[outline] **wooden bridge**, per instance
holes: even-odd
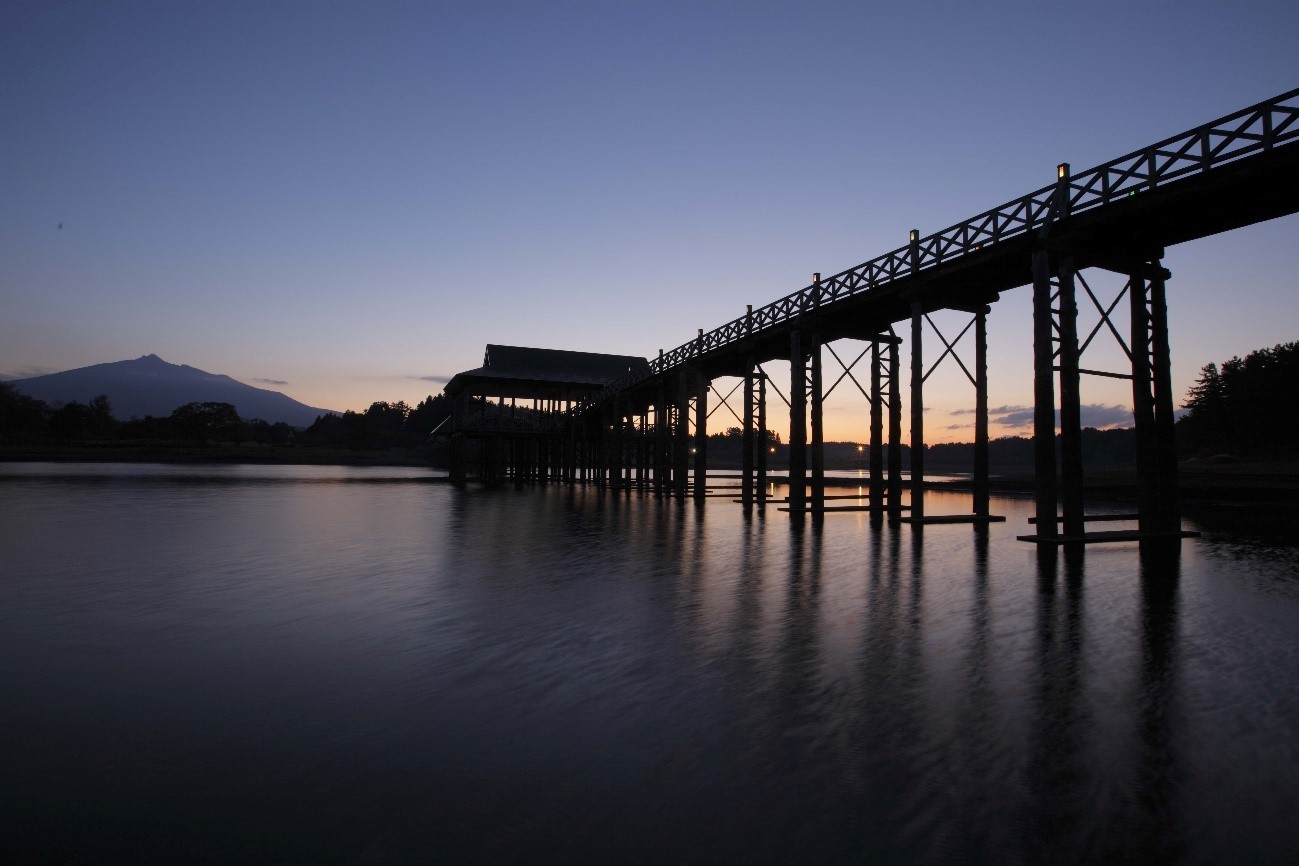
[[[1085,530],[1080,411],[1080,376],[1097,375],[1132,381],[1139,485],[1139,531],[1123,537],[1176,535],[1180,532],[1167,309],[1164,248],[1299,211],[1299,93],[1296,89],[1077,174],[1061,163],[1053,183],[927,237],[911,230],[908,244],[829,277],[814,274],[811,284],[696,337],[562,406],[562,432],[547,432],[552,458],[543,477],[624,487],[637,485],[680,496],[704,497],[710,383],[721,377],[742,378],[744,454],[740,497],[746,508],[765,503],[767,393],[774,388],[762,365],[779,360],[790,363],[791,394],[779,396],[789,409],[789,509],[794,516],[826,511],[822,416],[825,395],[848,378],[870,402],[870,504],[875,513],[913,522],[989,521],[986,319],[1002,292],[1032,285],[1033,308],[1036,534],[1024,539],[1046,543],[1107,540],[1115,535]],[[924,383],[935,366],[952,356],[975,388],[974,504],[969,515],[924,515]],[[898,348],[904,335],[910,340],[910,513],[903,517],[901,449],[902,383]],[[1120,371],[1088,369],[1082,356],[1102,327],[1117,339],[1130,365]],[[1082,273],[1091,267],[1116,272],[1127,280],[1117,297],[1104,302]],[[965,311],[972,319],[953,340],[934,327],[930,314],[940,310]],[[1101,316],[1094,330],[1080,339],[1077,326],[1079,285]],[[846,364],[832,345],[843,338],[864,341],[868,348]],[[927,323],[944,348],[927,369],[923,342]],[[490,395],[448,388],[462,420],[472,400]],[[974,329],[974,356],[967,365],[954,348],[970,327]],[[1110,317],[1125,301],[1131,314],[1126,335]],[[823,349],[836,361],[840,373],[827,389]],[[453,417],[452,440],[472,433]],[[458,457],[452,474],[463,478],[467,465]],[[853,369],[865,360],[869,374],[858,378]],[[1059,459],[1056,447],[1056,407],[1059,411]]]

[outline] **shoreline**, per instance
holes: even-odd
[[[1182,504],[1190,508],[1205,507],[1224,507],[1239,511],[1243,508],[1266,508],[1268,513],[1286,514],[1299,513],[1299,463],[1288,461],[1246,463],[1212,463],[1200,461],[1187,461],[1179,464],[1179,497]],[[1140,498],[1135,467],[1107,467],[1084,470],[1084,490],[1088,499],[1116,502],[1135,502]],[[990,474],[989,491],[999,495],[1032,496],[1034,492],[1034,473],[1029,469],[1012,469]],[[963,477],[924,481],[924,489],[940,491],[972,491],[974,484],[967,470],[928,467],[933,475],[959,474]],[[825,480],[826,488],[854,488],[864,486],[865,479],[827,476]],[[783,483],[786,479],[783,467],[775,480]],[[904,489],[910,482],[904,479]]]
[[[427,454],[413,449],[397,449],[382,452],[296,446],[225,445],[152,447],[133,445],[92,445],[46,446],[0,446],[0,462],[217,464],[380,466],[438,469]],[[1180,498],[1186,507],[1211,506],[1269,506],[1281,513],[1299,513],[1299,462],[1214,463],[1188,460],[1178,465]],[[1133,467],[1091,469],[1084,472],[1084,489],[1089,498],[1131,503],[1139,497],[1136,473]],[[1032,470],[1016,469],[990,475],[990,492],[1005,495],[1032,495],[1035,484]],[[972,491],[973,480],[969,476],[925,481],[925,490]],[[827,476],[827,488],[861,487],[864,479]],[[723,466],[709,467],[712,473],[734,473],[739,467]],[[930,468],[935,475],[951,474],[960,470]],[[785,469],[778,469],[773,481],[785,482]]]
[[[153,447],[130,445],[75,445],[71,446],[0,446],[0,462],[100,463],[227,464],[281,465],[401,466],[435,468],[427,455],[414,450],[371,451],[295,446],[222,445],[212,446],[175,446]]]

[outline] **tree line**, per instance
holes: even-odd
[[[1250,352],[1243,359],[1235,356],[1219,365],[1210,362],[1204,366],[1184,405],[1188,412],[1178,423],[1179,450],[1184,456],[1207,457],[1222,455],[1253,459],[1291,459],[1299,456],[1295,433],[1299,412],[1296,396],[1299,392],[1299,342],[1289,342]]]
[[[429,396],[414,407],[402,402],[373,402],[365,412],[346,411],[342,415],[330,414],[319,416],[310,427],[298,434],[297,442],[308,445],[365,450],[383,449],[395,447],[420,447],[426,444],[431,432],[451,415],[450,400],[443,394]]]
[[[61,445],[118,442],[151,442],[200,446],[224,443],[248,443],[275,446],[293,445],[367,450],[423,446],[432,430],[450,415],[449,401],[444,395],[430,396],[413,408],[404,402],[375,402],[365,411],[321,415],[304,431],[284,423],[241,418],[233,404],[218,402],[191,402],[176,408],[169,416],[115,420],[109,398],[102,394],[83,403],[75,401],[53,406],[22,393],[10,383],[0,382],[0,445]]]

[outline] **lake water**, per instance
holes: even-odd
[[[458,490],[417,469],[0,464],[0,861],[343,863],[577,862],[896,863],[1295,862],[1299,841],[1299,551],[1291,522],[1186,520],[1205,536],[1159,552],[1128,544],[1093,546],[1081,557],[1045,554],[1013,537],[1028,531],[1029,499],[995,498],[993,511],[1009,518],[981,536],[968,526],[873,526],[867,513],[835,514],[799,529],[773,507],[749,520],[725,497],[697,505],[570,486]],[[929,493],[928,513],[969,511],[968,494]]]

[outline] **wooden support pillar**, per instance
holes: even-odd
[[[637,439],[637,481],[639,489],[644,490],[648,480],[648,438],[649,423],[648,406],[642,410]]]
[[[884,377],[882,367],[885,359],[881,349],[881,343],[877,340],[872,343],[871,354],[869,467],[869,481],[870,503],[873,514],[880,515],[884,506],[883,449],[883,419],[884,401],[882,391]]]
[[[572,438],[569,444],[572,476],[570,480],[574,483],[581,481],[586,481],[586,431],[584,425],[580,425],[574,422]]]
[[[580,480],[579,423],[572,410],[571,404],[569,408],[568,429],[569,436],[568,449],[568,468],[570,484],[574,484]]]
[[[588,483],[590,479],[589,444],[589,425],[586,419],[581,419],[577,422],[576,431],[576,456],[577,480]],[[512,459],[513,463],[513,444],[512,447]]]
[[[1049,254],[1045,249],[1033,253],[1032,268],[1033,280],[1034,410],[1035,500],[1036,531],[1040,537],[1053,538],[1058,536],[1055,443],[1055,407],[1052,290]]]
[[[622,473],[625,487],[630,491],[635,481],[637,458],[636,417],[634,408],[629,401],[624,401],[622,430],[623,436],[622,454],[623,458],[623,466]]]
[[[693,491],[695,499],[702,501],[706,494],[707,423],[708,394],[710,382],[704,373],[698,371],[695,375],[696,398],[695,403],[695,425],[693,455]]]
[[[564,423],[557,439],[561,456],[559,467],[560,477],[565,483],[571,483],[574,476],[572,469],[573,461],[573,431],[571,420],[565,411]]]
[[[479,475],[480,481],[489,484],[495,481],[495,437],[487,436],[480,440],[480,460]]]
[[[918,300],[911,304],[911,423],[910,464],[911,518],[920,518],[924,516],[923,498],[924,458],[923,410],[923,381],[924,377],[922,344],[923,332],[923,306]]]
[[[543,421],[543,429],[537,432],[534,438],[537,456],[536,462],[537,474],[537,480],[544,484],[548,479],[549,454],[548,441],[548,436],[545,430]]]
[[[622,423],[621,410],[614,401],[607,401],[606,406],[606,427],[608,431],[607,463],[608,467],[607,478],[608,486],[612,489],[618,489],[622,482],[622,462],[621,458],[622,440]]]
[[[628,491],[634,486],[636,473],[637,461],[636,418],[635,411],[629,400],[624,400],[622,412],[622,432],[623,442],[621,451],[623,462],[622,473],[625,487]]]
[[[1150,322],[1148,303],[1148,288],[1143,274],[1138,272],[1131,275],[1129,286],[1130,301],[1133,405],[1137,455],[1139,529],[1143,532],[1154,532],[1159,529],[1158,446],[1155,430],[1155,413],[1152,389]]]
[[[989,421],[988,404],[986,308],[976,313],[975,326],[975,388],[976,392],[973,494],[973,510],[976,515],[988,516],[990,512],[989,467]]]
[[[900,395],[900,352],[898,342],[895,340],[888,345],[888,406],[889,410],[887,502],[891,512],[895,517],[900,516],[900,511],[902,488],[902,463],[901,444],[902,410]]]
[[[565,445],[566,479],[569,483],[575,483],[581,479],[581,431],[575,421],[571,421],[567,433]]]
[[[660,494],[666,493],[670,488],[671,411],[668,402],[668,389],[665,377],[658,384],[658,393],[655,411],[654,488]]]
[[[756,457],[756,476],[755,481],[757,502],[760,507],[765,507],[767,495],[768,445],[769,438],[767,433],[766,416],[766,373],[759,372],[757,379],[758,391],[756,407],[757,422],[756,435],[758,441]]]
[[[806,502],[806,468],[807,414],[806,407],[807,385],[806,359],[802,343],[802,334],[797,327],[790,332],[790,364],[791,368],[789,466],[789,505],[791,515],[802,515]]]
[[[823,515],[825,499],[824,432],[822,375],[822,349],[819,334],[813,334],[808,347],[810,360],[810,373],[808,387],[810,402],[811,428],[810,456],[811,470],[811,507],[815,515]]]
[[[611,402],[606,401],[602,408],[601,441],[601,460],[599,479],[602,485],[616,486],[615,468],[616,464],[615,458],[617,433],[616,424],[616,413]]]
[[[636,456],[635,451],[636,446],[635,435],[635,416],[633,408],[629,401],[624,401],[620,416],[620,432],[621,436],[620,453],[621,463],[620,474],[624,488],[630,489],[634,480]]]
[[[688,367],[682,366],[679,370],[676,380],[675,399],[675,427],[673,431],[673,491],[676,496],[684,498],[687,492],[690,463],[690,437],[689,433],[690,415],[690,399],[692,388],[692,376]]]
[[[743,405],[741,499],[743,506],[746,510],[752,507],[754,488],[754,462],[755,434],[754,427],[755,367],[754,360],[751,355],[746,361],[746,369],[743,385]]]
[[[450,436],[448,445],[449,455],[449,477],[452,483],[461,484],[465,482],[467,474],[466,467],[466,454],[465,439],[462,433],[454,433]]]
[[[1151,374],[1153,388],[1154,436],[1157,460],[1159,531],[1176,532],[1181,529],[1178,486],[1178,469],[1175,438],[1174,397],[1171,378],[1171,358],[1165,282],[1168,275],[1157,258],[1152,263],[1150,282]]]
[[[1058,264],[1058,310],[1060,357],[1060,487],[1063,533],[1066,537],[1081,537],[1085,530],[1081,427],[1081,403],[1076,301],[1073,260],[1065,256]]]
[[[548,464],[548,449],[547,436],[544,431],[538,431],[534,436],[534,440],[536,452],[536,477],[537,481],[544,484],[547,480],[548,474],[547,468]]]

